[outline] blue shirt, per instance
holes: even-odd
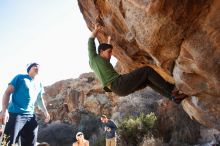
[[[36,80],[31,78],[30,76],[26,74],[27,75],[18,74],[20,75],[15,76],[9,84],[13,86],[14,87],[14,91],[12,94],[12,98],[10,102],[8,107],[8,111],[12,113],[25,114],[33,114],[34,112],[35,102],[38,100],[42,100],[41,98],[44,91],[41,83]]]
[[[103,128],[105,128],[105,127],[110,129],[110,131],[105,131],[106,137],[106,139],[110,139],[116,136],[116,132],[117,128],[116,124],[114,123],[115,122],[110,119],[108,121],[108,122],[103,124]]]

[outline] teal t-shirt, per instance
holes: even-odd
[[[25,114],[32,114],[34,113],[35,103],[38,100],[42,100],[41,98],[44,91],[42,84],[38,81],[34,79],[32,79],[29,75],[25,74],[27,75],[18,74],[20,75],[15,76],[9,84],[13,86],[14,88],[14,92],[12,93],[12,97],[8,107],[8,111],[12,113]]]
[[[120,76],[115,70],[110,62],[104,59],[99,55],[96,52],[96,48],[94,40],[94,38],[89,38],[88,45],[89,63],[91,68],[94,72],[99,80],[102,84],[103,87],[105,87],[110,83]]]

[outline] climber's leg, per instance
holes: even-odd
[[[111,83],[111,89],[112,91],[120,96],[125,96],[136,91],[145,87],[148,85],[157,92],[166,97],[172,100],[177,101],[178,99],[178,102],[184,98],[183,94],[180,94],[176,92],[174,92],[175,86],[172,84],[163,79],[155,70],[150,67],[146,66],[135,70],[127,74],[122,75]]]
[[[143,88],[147,86],[148,85],[158,92],[165,96],[166,97],[171,98],[171,93],[174,88],[174,85],[166,81],[155,71],[150,67],[144,67],[137,69],[127,74],[122,75],[117,79],[112,82],[111,86],[111,90],[117,94],[121,96],[124,96],[129,94],[135,91]]]

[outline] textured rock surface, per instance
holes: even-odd
[[[80,120],[78,113],[78,111],[83,111],[92,113],[96,115],[100,115],[103,113],[110,115],[113,107],[113,103],[114,105],[116,101],[112,100],[111,95],[107,96],[102,89],[100,84],[98,82],[93,73],[86,73],[81,75],[78,79],[70,79],[56,82],[56,83],[52,85],[45,88],[45,98],[47,102],[47,106],[51,117],[51,120],[54,121],[58,120],[72,124],[78,123]]]
[[[78,0],[79,6],[85,20],[89,29],[93,31],[94,25],[98,20],[104,27],[98,36],[99,42],[106,42],[108,34],[112,36],[112,43],[114,47],[113,54],[118,60],[118,67],[122,73],[128,72],[144,65],[150,65],[162,75],[168,81],[176,84],[179,89],[191,97],[183,102],[183,106],[186,112],[194,119],[207,126],[220,130],[220,54],[220,0]]]

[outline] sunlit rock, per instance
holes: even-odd
[[[109,35],[112,36],[112,43],[114,47],[113,54],[118,60],[117,68],[123,73],[128,72],[144,65],[150,65],[164,77],[168,81],[174,84],[183,92],[191,96],[182,103],[185,110],[192,118],[205,125],[220,130],[220,54],[220,0],[78,0],[78,3],[89,30],[94,30],[94,24],[98,22],[104,27],[98,35],[99,42],[106,42]]]

